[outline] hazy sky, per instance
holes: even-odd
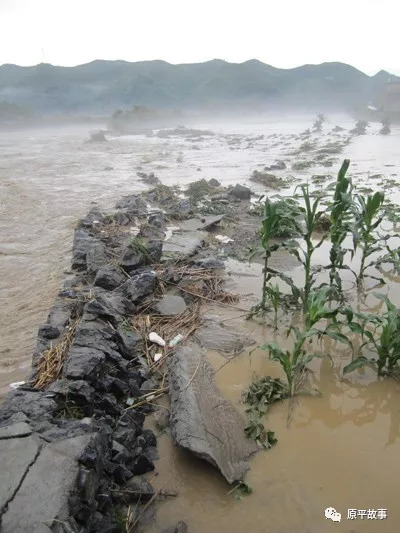
[[[307,63],[320,63],[326,61],[344,61],[371,75],[382,68],[400,75],[399,30],[400,0],[199,0],[195,2],[191,0],[0,0],[0,63],[14,63],[22,65],[33,65],[43,61],[54,64],[70,66],[85,63],[97,59],[123,59],[129,61],[160,59],[173,63],[200,62],[218,58],[233,62],[240,62],[255,58],[277,67],[288,68]]]

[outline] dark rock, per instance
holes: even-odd
[[[147,430],[143,430],[141,437],[143,437],[145,440],[146,447],[152,446],[150,447],[156,447],[157,445],[157,441],[154,433],[152,430],[146,429]]]
[[[87,266],[86,259],[88,251],[96,240],[86,229],[75,229],[73,248],[72,269],[80,271],[86,270]]]
[[[110,515],[104,516],[99,513],[95,513],[93,522],[92,527],[92,532],[107,533],[121,533],[121,526],[117,520],[114,516],[108,516]]]
[[[115,397],[111,394],[105,394],[101,396],[101,397],[97,399],[96,404],[101,410],[108,414],[112,416],[117,416],[121,414],[121,408],[118,404]]]
[[[154,463],[156,461],[160,458],[159,457],[158,451],[156,446],[149,446],[145,449],[144,454],[149,460]]]
[[[129,454],[129,452],[127,448],[120,443],[114,440],[113,439],[112,446],[112,453],[113,457],[114,457],[119,454]]]
[[[217,179],[213,178],[212,178],[207,182],[213,187],[220,187],[221,185],[221,184]]]
[[[132,195],[124,196],[116,205],[116,209],[126,209],[129,213],[137,215],[145,215],[147,212],[147,207],[145,201],[141,195],[137,194],[138,195]]]
[[[99,484],[99,477],[93,470],[89,470],[81,466],[79,470],[79,473],[77,482],[79,498],[85,503],[93,504]]]
[[[148,254],[143,252],[140,248],[133,243],[129,243],[124,250],[120,261],[120,265],[129,275],[133,272],[139,267],[145,265],[148,261]]]
[[[92,132],[91,131],[89,138],[86,142],[94,143],[99,142],[103,142],[107,141],[107,140],[105,136],[105,131],[101,130],[96,131]]]
[[[164,231],[166,227],[165,218],[162,212],[158,212],[153,214],[149,216],[148,223],[149,225],[158,229],[162,231]]]
[[[194,260],[194,263],[198,266],[205,269],[223,269],[225,268],[225,264],[223,260],[213,257],[206,257],[204,258],[199,258]]]
[[[100,317],[113,324],[113,326],[117,326],[122,320],[124,314],[133,314],[135,311],[135,306],[121,294],[114,293],[104,293],[96,297],[96,299],[92,300],[86,304],[84,310],[89,313]]]
[[[104,244],[100,241],[97,240],[92,242],[87,251],[86,258],[86,267],[87,271],[91,274],[96,274],[99,269],[103,266],[107,264],[109,260]]]
[[[50,324],[44,324],[39,328],[38,332],[38,336],[44,339],[49,340],[53,340],[60,336],[60,329]]]
[[[115,463],[110,461],[106,461],[105,465],[105,469],[108,474],[113,477],[116,483],[120,485],[124,485],[133,475],[131,471],[122,463]]]
[[[129,467],[131,471],[134,475],[142,475],[146,473],[154,470],[154,464],[146,454],[142,454],[137,457],[130,463]]]
[[[98,384],[98,390],[101,384],[102,390],[109,392],[115,396],[115,397],[120,399],[129,395],[130,390],[129,383],[120,379],[116,377],[109,376],[105,376],[99,379]]]
[[[127,330],[120,326],[117,331],[117,337],[116,341],[119,348],[120,352],[126,359],[131,360],[135,358],[139,354],[140,354],[143,348],[143,341],[141,335],[133,331]]]
[[[29,419],[34,421],[39,420],[52,418],[57,408],[57,404],[51,396],[50,398],[48,393],[39,391],[33,392],[19,390],[15,390],[8,394],[0,408],[0,422],[8,419],[13,415],[20,412],[26,415]]]
[[[153,391],[157,390],[159,387],[159,386],[156,380],[152,378],[151,378],[147,380],[141,385],[140,390],[142,393],[143,394]]]
[[[86,379],[90,382],[95,381],[100,372],[105,360],[105,354],[101,351],[94,348],[90,348],[77,346],[72,346],[69,353],[67,361],[64,367],[64,373],[67,378],[74,379]]]
[[[286,169],[287,167],[284,161],[278,160],[274,164],[268,167],[265,167],[265,170],[269,171],[282,170]]]
[[[135,444],[136,438],[138,434],[138,429],[130,427],[125,428],[120,426],[114,433],[113,437],[117,442],[121,444],[129,450],[133,448]]]
[[[182,521],[180,521],[175,527],[169,528],[162,531],[162,533],[188,533],[188,527],[186,523]]]
[[[118,287],[124,282],[126,278],[118,267],[111,265],[106,265],[99,268],[94,281],[94,285],[111,291]]]
[[[157,274],[153,271],[149,270],[141,273],[127,280],[117,291],[121,291],[124,296],[133,302],[135,302],[153,293],[155,289],[157,280]]]
[[[154,173],[137,172],[137,174],[142,182],[143,182],[149,185],[156,186],[161,184],[161,181],[156,177]]]
[[[251,190],[247,187],[243,186],[239,184],[236,184],[230,192],[230,196],[231,195],[241,200],[249,200],[251,196]]]
[[[127,499],[123,502],[127,504],[133,501],[141,500],[141,501],[150,499],[154,494],[154,488],[148,480],[142,476],[134,476],[125,484],[124,490],[127,494],[126,495]]]
[[[109,354],[114,354],[118,348],[116,343],[114,342],[115,336],[115,330],[107,323],[95,319],[91,320],[89,315],[85,312],[76,331],[74,346],[93,348],[101,351],[108,355]]]
[[[50,385],[48,389],[49,392],[53,392],[73,402],[78,405],[89,407],[93,403],[95,391],[85,380],[77,380],[59,379]]]
[[[118,211],[115,215],[115,220],[118,226],[126,226],[131,223],[131,218],[127,212],[122,211]]]
[[[80,220],[80,226],[87,227],[93,227],[91,226],[101,223],[105,223],[103,222],[107,219],[104,213],[97,207],[93,207],[86,216],[85,218]]]
[[[147,243],[148,256],[148,261],[151,263],[157,263],[161,260],[163,249],[163,241],[161,240],[152,240]]]

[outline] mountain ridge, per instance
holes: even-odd
[[[327,62],[319,64],[308,64],[288,69],[281,69],[254,59],[236,63],[215,59],[201,63],[172,64],[158,59],[150,61],[130,62],[122,60],[99,60],[71,67],[58,66],[45,63],[27,67],[10,64],[0,65],[0,101],[8,104],[27,107],[36,112],[111,112],[117,109],[127,109],[135,105],[166,108],[181,108],[228,107],[232,105],[269,106],[281,105],[336,108],[345,110],[361,103],[366,104],[382,97],[388,77],[396,80],[400,79],[382,70],[371,76],[346,63],[336,62]]]

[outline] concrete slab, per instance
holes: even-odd
[[[169,388],[171,400],[171,429],[172,435],[177,444],[190,451],[218,468],[229,483],[242,480],[249,467],[247,459],[258,450],[257,446],[254,441],[247,439],[244,433],[245,422],[229,401],[222,397],[216,385],[214,377],[214,370],[204,354],[200,350],[190,346],[186,346],[178,349],[168,361],[169,381]]]
[[[31,436],[23,438],[7,439],[0,441],[0,515],[8,503],[13,497],[19,486],[24,476],[34,462],[40,448],[38,442]]]
[[[172,255],[181,255],[189,257],[195,254],[197,250],[201,248],[204,241],[208,233],[201,231],[189,231],[187,232],[173,234],[169,240],[163,243],[163,257],[169,257]]]
[[[29,436],[32,432],[30,426],[26,423],[22,422],[18,422],[9,426],[0,427],[0,440],[13,438],[18,437],[22,437]]]
[[[91,439],[91,435],[84,435],[59,441],[46,445],[28,472],[19,490],[9,505],[7,510],[2,519],[1,533],[26,533],[46,531],[42,528],[50,527],[54,519],[61,521],[65,520],[69,517],[68,506],[68,498],[71,491],[75,489],[79,467],[78,461]],[[25,445],[30,437],[18,440]],[[7,443],[11,441],[2,441],[0,444]]]

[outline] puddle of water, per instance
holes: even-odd
[[[372,370],[351,374],[348,379],[342,379],[342,368],[349,361],[350,353],[328,339],[323,341],[322,350],[333,358],[313,360],[311,385],[320,391],[321,396],[299,396],[290,406],[288,401],[272,406],[264,425],[275,432],[279,442],[271,450],[259,452],[251,461],[251,469],[245,480],[254,491],[239,502],[228,492],[232,489],[213,468],[176,447],[167,433],[158,438],[160,459],[155,465],[159,475],[154,478],[153,485],[178,492],[178,496],[157,505],[157,522],[151,532],[184,519],[193,533],[218,533],[225,531],[240,533],[247,531],[277,533],[318,533],[334,531],[353,532],[397,532],[400,519],[397,492],[400,469],[398,458],[400,451],[400,385],[389,379],[378,382]],[[217,371],[216,379],[222,393],[244,414],[245,406],[242,402],[242,393],[255,376],[282,376],[279,366],[268,359],[267,353],[258,349],[248,356],[252,347],[226,364],[226,358],[210,350],[207,355]],[[217,314],[227,323],[244,330],[261,345],[273,339],[272,328],[237,318],[239,312],[213,307],[209,313]],[[234,275],[237,291],[248,294],[244,299],[249,306],[256,301],[254,295],[259,294],[260,277],[252,277],[260,267],[253,264],[246,277]],[[347,509],[379,509],[388,509],[388,520],[347,520]],[[331,506],[343,514],[341,524],[325,520],[323,510]],[[244,270],[243,265],[232,260],[228,263],[231,271]],[[288,341],[278,338],[279,345],[286,345]]]

